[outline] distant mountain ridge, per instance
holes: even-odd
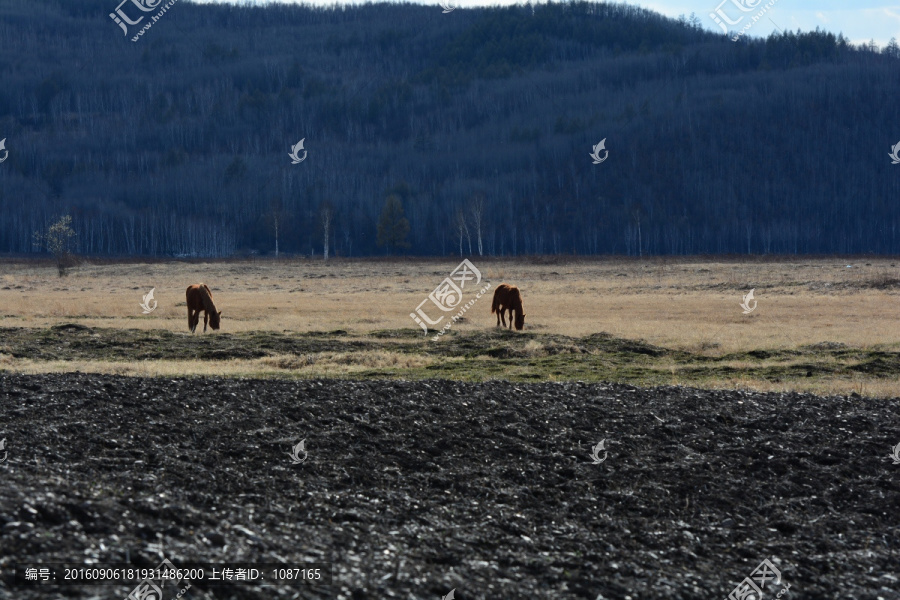
[[[697,19],[674,20],[631,6],[583,2],[443,11],[438,6],[375,4],[327,9],[287,5],[248,7],[176,3],[136,42],[114,22],[115,0],[8,0],[0,8],[0,134],[10,155],[0,166],[0,254],[37,252],[32,236],[61,214],[72,214],[80,252],[91,254],[217,256],[274,250],[277,236],[280,252],[321,254],[325,240],[336,255],[379,255],[389,250],[419,255],[781,253],[900,253],[900,169],[888,155],[900,136],[900,50],[852,46],[840,36],[819,32],[737,41],[702,29]],[[378,223],[400,218],[389,196],[399,199],[409,227],[405,239],[379,246]],[[597,165],[589,154],[603,138],[608,157]],[[303,138],[306,159],[296,165],[288,153]]]

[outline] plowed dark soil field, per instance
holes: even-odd
[[[781,583],[767,582],[766,599],[791,586],[783,598],[900,599],[900,464],[894,464],[889,453],[900,440],[900,404],[862,398],[588,384],[457,383],[449,381],[284,381],[205,378],[145,379],[78,374],[0,376],[0,439],[6,439],[0,471],[0,599],[125,598],[130,586],[13,586],[14,563],[91,562],[155,566],[165,557],[173,563],[331,563],[332,584],[216,587],[195,581],[184,598],[375,598],[439,599],[455,589],[455,598],[577,599],[724,598],[767,557],[781,572]],[[305,439],[303,462],[293,464],[291,449]],[[597,464],[591,457],[593,447],[606,439]]]

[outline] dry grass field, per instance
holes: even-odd
[[[291,374],[295,376],[351,376],[370,369],[386,369],[395,376],[425,376],[415,370],[462,358],[436,356],[432,350],[452,338],[494,330],[495,317],[490,314],[490,296],[478,301],[445,339],[434,341],[424,337],[409,315],[458,263],[458,258],[435,260],[257,260],[222,262],[83,263],[61,279],[49,263],[0,262],[0,369],[27,372],[73,370],[146,374]],[[877,396],[897,396],[900,391],[900,373],[835,370],[801,378],[760,377],[755,374],[770,359],[782,366],[809,362],[809,348],[838,348],[897,356],[900,349],[900,269],[895,259],[852,258],[732,259],[672,258],[629,259],[550,258],[527,260],[472,259],[489,284],[514,283],[523,291],[527,329],[519,335],[520,357],[531,358],[553,355],[564,337],[576,341],[597,333],[688,354],[661,358],[652,367],[660,376],[647,379],[621,377],[634,383],[678,383],[771,390],[792,389],[822,393],[858,393]],[[222,330],[205,336],[239,335],[260,332],[294,335],[341,330],[340,346],[304,356],[274,353],[260,358],[130,360],[127,355],[99,360],[75,354],[43,360],[4,348],[3,332],[15,328],[39,330],[66,323],[84,326],[96,331],[138,329],[188,336],[184,288],[201,280],[209,284],[223,316]],[[365,345],[365,350],[351,349],[352,342],[379,339],[378,332],[402,330],[422,352]],[[715,379],[690,375],[696,362],[713,358],[727,367],[727,374]],[[158,308],[146,316],[138,305],[153,287]],[[750,289],[755,289],[757,308],[746,316],[739,303]],[[819,363],[847,361],[822,354]],[[808,351],[791,359],[791,352],[804,348]]]

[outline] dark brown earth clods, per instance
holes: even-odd
[[[28,376],[0,374],[0,439],[5,438],[8,458],[0,467],[0,598],[123,598],[129,589],[112,587],[22,589],[10,587],[13,562],[97,560],[155,566],[163,553],[175,564],[191,562],[333,563],[333,586],[228,589],[193,587],[184,598],[440,598],[455,587],[457,599],[723,598],[766,557],[773,557],[793,598],[900,599],[900,469],[888,455],[900,439],[900,405],[895,401],[669,388],[644,389],[615,385],[369,381],[289,381],[218,379],[147,379],[78,374]],[[605,438],[609,457],[601,464],[591,464],[591,448]],[[291,446],[306,439],[307,462],[291,465]],[[766,599],[779,590],[770,582]]]

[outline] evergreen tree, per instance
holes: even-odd
[[[406,240],[410,230],[410,223],[404,216],[402,201],[395,195],[391,193],[387,198],[377,225],[377,247],[386,247],[387,252],[391,253],[394,248],[410,248],[410,243]]]

